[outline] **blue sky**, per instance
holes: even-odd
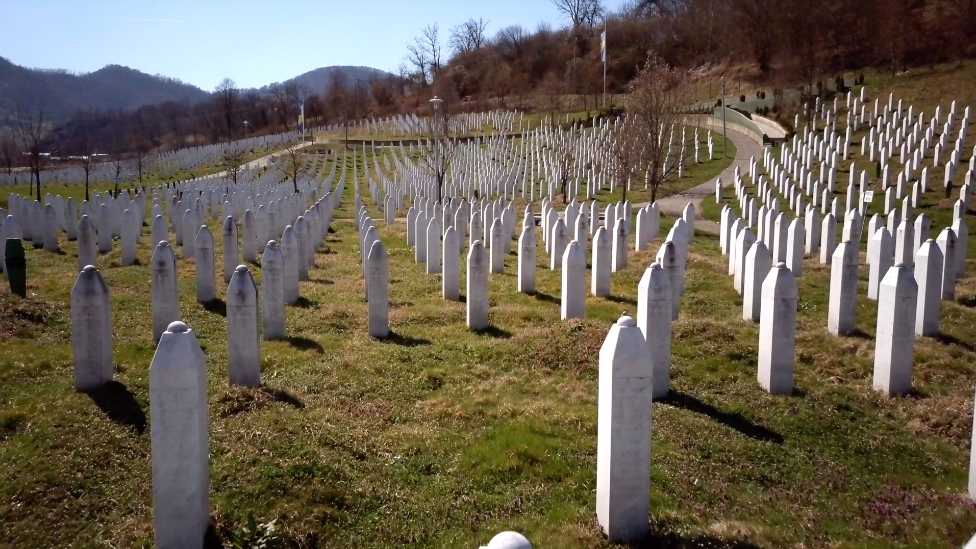
[[[0,0],[0,55],[17,64],[29,67],[68,69],[77,72],[90,72],[109,64],[125,65],[148,73],[173,77],[211,91],[223,77],[233,78],[240,87],[257,87],[289,78],[318,67],[332,65],[359,65],[394,71],[406,53],[405,46],[427,23],[438,22],[445,43],[449,29],[470,17],[488,19],[488,35],[516,22],[531,30],[542,20],[558,25],[566,23],[549,0],[213,0],[182,1],[124,0]],[[626,0],[603,0],[605,6],[614,10]]]

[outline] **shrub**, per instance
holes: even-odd
[[[722,105],[722,99],[718,99],[715,104],[715,107],[721,107]]]
[[[740,95],[739,98],[740,103],[744,103],[746,99],[745,95]]]

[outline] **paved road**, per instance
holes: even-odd
[[[728,139],[733,141],[737,150],[735,159],[728,167],[719,174],[725,186],[732,185],[734,178],[734,170],[737,165],[741,173],[747,173],[750,156],[755,156],[757,160],[762,158],[763,147],[745,134],[732,130],[727,130]],[[677,194],[657,200],[661,213],[671,217],[677,217],[681,215],[686,204],[690,202],[695,205],[696,211],[700,211],[700,206],[703,199],[709,196],[714,196],[715,188],[715,178],[704,183]],[[697,218],[695,225],[695,229],[718,235],[719,229],[718,224],[712,221]],[[635,204],[635,207],[641,207],[646,204]]]

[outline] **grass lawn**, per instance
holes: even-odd
[[[344,204],[295,307],[287,308],[287,341],[262,342],[264,389],[228,388],[226,323],[219,306],[206,308],[194,301],[194,261],[179,259],[181,316],[194,329],[207,357],[209,386],[211,508],[216,533],[243,532],[251,515],[261,524],[276,519],[278,547],[475,547],[507,528],[524,532],[536,547],[607,547],[594,518],[598,352],[610,326],[622,313],[636,314],[637,282],[658,248],[631,254],[629,268],[613,275],[611,297],[586,299],[586,320],[559,321],[560,276],[544,267],[549,260],[539,240],[537,294],[516,293],[516,256],[507,256],[505,273],[490,275],[490,330],[476,335],[464,329],[465,304],[440,299],[440,279],[413,262],[402,222],[388,228],[371,202],[371,212],[390,257],[391,339],[379,342],[368,337],[353,208],[353,185],[347,184]],[[916,340],[913,394],[891,399],[871,390],[876,304],[866,299],[866,269],[861,272],[856,336],[837,338],[826,332],[829,270],[808,257],[799,285],[795,394],[787,397],[766,395],[756,382],[758,325],[741,319],[741,305],[715,237],[699,233],[692,245],[680,318],[673,326],[672,395],[653,405],[651,500],[652,546],[763,547],[828,546],[959,546],[972,535],[976,506],[966,495],[976,353],[976,280],[970,275],[957,286],[958,301],[943,303],[942,336]],[[118,246],[99,262],[112,293],[117,386],[92,396],[73,392],[68,297],[76,276],[75,243],[62,243],[64,255],[28,250],[28,300],[0,294],[0,547],[151,547],[152,529],[148,367],[153,354],[146,229],[137,265],[122,268]],[[662,236],[672,223],[662,218]],[[367,164],[359,157],[359,178]]]

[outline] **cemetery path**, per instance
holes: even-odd
[[[735,159],[729,166],[718,175],[727,186],[733,181],[735,168],[739,168],[740,174],[747,171],[750,157],[762,158],[763,146],[744,134],[730,129],[726,132],[728,137],[735,145],[737,150]],[[690,202],[695,206],[696,212],[700,212],[700,204],[705,197],[713,195],[715,191],[715,178],[680,193],[657,200],[661,213],[673,217],[680,216],[685,205]],[[719,233],[719,226],[716,222],[696,218],[695,229],[715,235]],[[646,204],[635,204],[635,207],[642,207]]]
[[[249,169],[264,167],[270,163],[273,157],[279,156],[285,152],[283,149],[282,150],[278,150],[256,159],[249,162],[242,167]],[[207,177],[226,177],[227,173],[226,171],[222,171]],[[311,142],[307,142],[297,146],[297,148],[304,148],[314,143]]]

